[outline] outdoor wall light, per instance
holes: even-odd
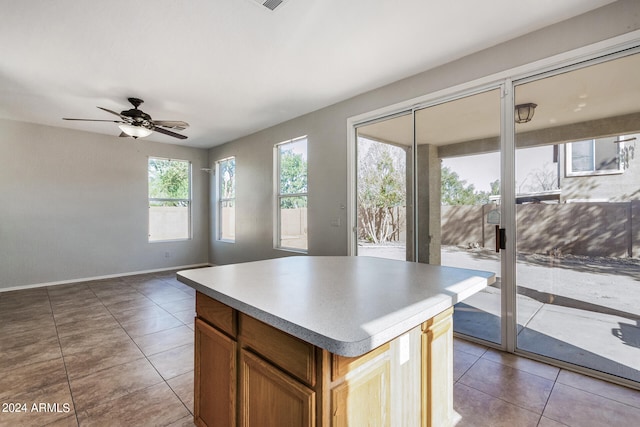
[[[134,138],[144,137],[149,136],[152,132],[152,130],[146,128],[141,126],[137,126],[128,124],[122,124],[118,126],[124,133]]]
[[[520,124],[529,122],[533,118],[535,109],[538,105],[534,103],[527,103],[525,104],[515,105],[515,122]]]

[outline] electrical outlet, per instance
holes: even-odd
[[[165,251],[165,258],[169,258],[171,257],[171,253],[167,251],[166,253]]]

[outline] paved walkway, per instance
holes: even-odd
[[[598,370],[640,382],[640,260],[610,259],[565,256],[560,258],[533,255],[519,256],[516,273],[518,284],[517,310],[518,316],[518,347],[524,350]],[[496,254],[485,249],[463,249],[455,247],[444,247],[442,254],[442,265],[492,271],[498,275],[498,282],[456,306],[454,325],[455,331],[494,342],[500,343],[500,264]],[[359,254],[404,260],[404,248],[389,246],[359,246]]]

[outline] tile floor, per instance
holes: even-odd
[[[194,291],[176,281],[174,272],[168,272],[0,293],[0,426],[192,426],[193,396],[193,335]],[[457,417],[457,426],[580,426],[640,426],[640,392],[456,339],[454,346],[454,407]]]
[[[181,425],[192,426],[194,342],[193,323],[195,307],[195,292],[175,280],[175,272],[127,277],[98,281],[0,293],[0,404],[26,403],[26,412],[1,412],[12,408],[0,408],[0,426],[108,426]],[[42,411],[32,410],[34,402],[37,410],[40,403],[53,404]]]

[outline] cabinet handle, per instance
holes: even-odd
[[[496,243],[495,244],[495,249],[496,253],[500,253],[500,249],[506,249],[506,230],[498,225],[495,225],[495,230],[496,234],[495,239]]]

